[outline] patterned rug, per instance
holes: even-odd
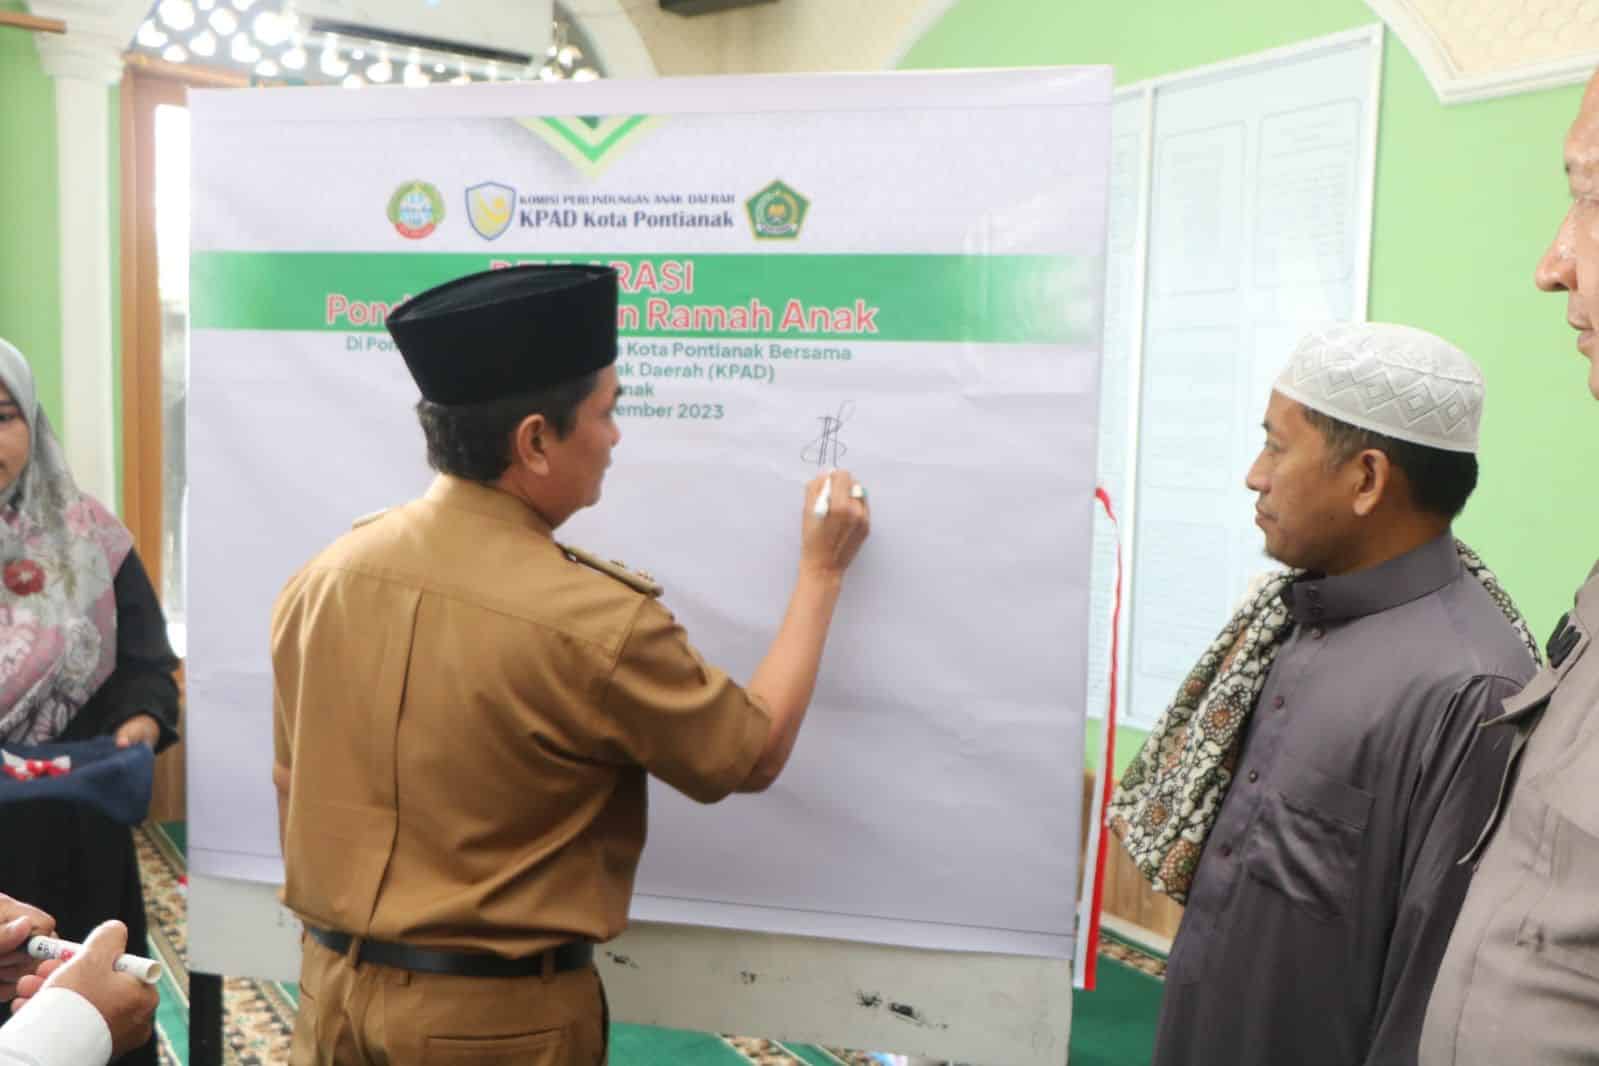
[[[135,828],[133,832],[141,873],[147,918],[150,955],[164,963],[160,985],[161,1001],[157,1014],[157,1032],[162,1066],[186,1066],[188,1055],[188,987],[186,921],[182,857],[168,837],[156,827],[146,825]]]
[[[135,830],[148,914],[152,955],[166,964],[158,1022],[162,1066],[187,1066],[189,981],[186,923],[186,866],[180,844],[182,829],[148,825]],[[775,1042],[763,1039],[693,1033],[618,1024],[613,1027],[612,1066],[653,1066],[666,1063],[685,1066],[876,1066],[897,1060],[864,1052]],[[227,1066],[279,1066],[287,1061],[298,996],[294,985],[228,977],[224,982],[224,1061]],[[1158,981],[1164,976],[1164,959],[1106,934],[1101,941],[1102,983],[1131,979],[1137,994],[1148,1000],[1151,987],[1156,1011],[1159,1003]],[[1093,1041],[1091,1004],[1080,995],[1074,1001],[1073,1063],[1079,1062],[1078,1040]],[[1118,1005],[1109,1024],[1126,1028],[1129,1013]],[[1112,1061],[1132,1063],[1138,1059],[1119,1057]]]
[[[1164,956],[1155,953],[1132,942],[1119,939],[1107,930],[1102,930],[1099,954],[1101,958],[1114,960],[1138,972],[1163,981],[1166,968],[1166,960]]]

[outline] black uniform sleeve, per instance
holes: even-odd
[[[147,573],[136,551],[130,551],[116,574],[113,587],[117,614],[117,642],[116,665],[112,674],[72,720],[61,739],[80,739],[113,734],[123,723],[141,714],[149,714],[161,727],[156,751],[161,752],[176,742],[179,695],[173,674],[180,664],[168,641],[166,620]]]

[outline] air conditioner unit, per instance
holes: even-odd
[[[554,14],[554,0],[395,0],[294,0],[293,7],[303,26],[317,33],[333,33],[408,46],[486,56],[543,59],[550,44]]]
[[[660,0],[660,7],[667,12],[682,15],[699,15],[724,11],[761,4],[778,2],[776,0]]]

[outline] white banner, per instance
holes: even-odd
[[[875,531],[848,580],[809,717],[787,771],[770,792],[705,809],[657,787],[633,917],[942,949],[1066,957],[1071,951],[1080,815],[1083,703],[1109,142],[1110,73],[1097,69],[965,74],[687,80],[638,83],[195,94],[190,449],[190,859],[199,874],[268,881],[281,878],[270,767],[269,607],[285,579],[360,514],[414,498],[430,479],[412,410],[417,393],[381,325],[389,306],[437,282],[502,263],[577,260],[615,263],[622,271],[622,435],[602,504],[560,529],[559,538],[651,572],[704,655],[747,680],[775,633],[796,564],[800,484],[836,460],[871,487]]]

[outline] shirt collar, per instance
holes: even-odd
[[[1282,595],[1295,622],[1303,624],[1327,623],[1357,618],[1387,610],[1423,597],[1456,580],[1464,570],[1451,533],[1447,533],[1405,554],[1368,569],[1334,577],[1309,573],[1284,589]]]
[[[552,538],[552,529],[537,512],[517,498],[493,486],[443,474],[436,477],[424,495],[425,500],[438,506],[467,511],[510,524],[522,526],[546,538]]]

